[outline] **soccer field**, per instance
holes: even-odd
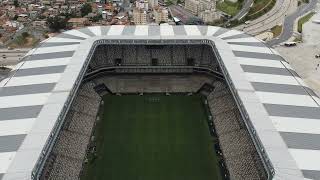
[[[218,180],[222,179],[220,173],[218,162],[214,149],[213,139],[210,135],[207,123],[207,116],[202,104],[201,97],[197,95],[192,96],[174,95],[169,96],[159,95],[146,95],[142,96],[134,95],[114,96],[108,95],[103,98],[104,102],[102,119],[97,124],[96,136],[97,154],[95,158],[91,158],[85,167],[84,174],[81,179],[90,180],[94,179],[119,180]]]

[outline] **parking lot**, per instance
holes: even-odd
[[[307,22],[303,26],[302,35],[303,43],[297,43],[297,46],[292,47],[288,47],[280,46],[275,48],[291,65],[312,89],[320,96],[320,67],[318,67],[320,64],[320,58],[316,58],[315,56],[320,54],[320,41],[319,43],[320,35],[320,24],[313,23],[312,21],[316,19],[320,19],[320,5],[318,2],[317,9],[317,13]]]
[[[280,46],[275,49],[291,64],[291,65],[298,73],[311,88],[320,96],[320,68],[317,66],[320,62],[320,58],[317,58],[314,56],[320,54],[320,44],[315,45],[317,44],[298,43],[297,46],[291,47]]]

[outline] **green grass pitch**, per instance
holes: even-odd
[[[142,96],[134,95],[114,96],[108,95],[103,98],[105,103],[103,107],[103,117],[97,124],[96,136],[97,152],[95,158],[91,158],[85,167],[84,174],[81,179],[88,180],[179,180],[218,180],[222,179],[220,173],[218,162],[213,146],[213,139],[210,135],[207,123],[207,116],[202,104],[201,97],[197,95],[190,96],[174,95],[169,96],[161,95],[146,95]]]

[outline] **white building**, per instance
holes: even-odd
[[[106,11],[102,11],[102,18],[105,19],[107,18],[107,12]]]

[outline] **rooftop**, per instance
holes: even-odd
[[[96,26],[81,29],[68,31],[46,40],[26,55],[24,61],[18,64],[10,76],[0,83],[0,179],[31,179],[31,175],[36,170],[51,133],[55,130],[55,124],[62,120],[60,116],[64,109],[64,105],[69,102],[75,88],[77,80],[82,77],[86,63],[96,45],[111,42],[119,42],[123,40],[142,41],[155,40],[159,42],[186,40],[191,41],[200,41],[213,44],[222,62],[225,74],[247,113],[247,118],[250,123],[250,131],[260,140],[262,151],[274,170],[274,179],[288,179],[292,180],[305,179],[317,179],[320,175],[320,122],[320,111],[319,106],[320,100],[317,96],[302,80],[286,61],[276,52],[257,39],[239,31],[210,26]]]

